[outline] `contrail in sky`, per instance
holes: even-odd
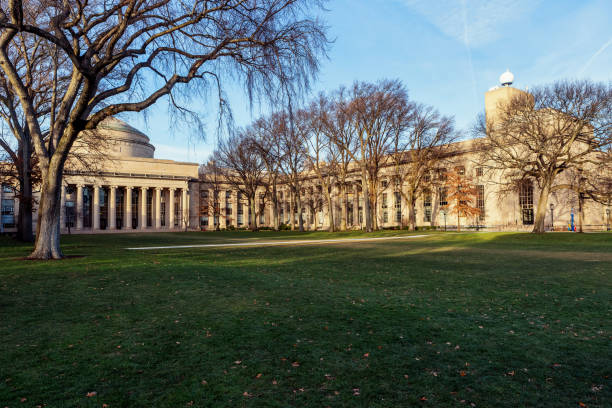
[[[593,61],[611,45],[612,45],[612,38],[611,38],[596,52],[595,52],[578,73],[578,76],[582,76],[587,69],[589,68]]]
[[[464,35],[464,44],[465,44],[468,56],[469,67],[471,72],[472,87],[473,95],[473,103],[478,107],[477,99],[476,82],[474,69],[472,59],[470,40],[468,32],[466,0],[462,0],[462,7]]]

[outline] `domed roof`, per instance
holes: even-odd
[[[499,78],[500,84],[503,86],[508,86],[512,84],[514,80],[514,75],[507,69]]]
[[[98,126],[99,129],[105,129],[121,131],[130,133],[134,133],[142,135],[146,137],[142,132],[123,121],[114,117],[106,117]]]
[[[97,127],[95,131],[83,132],[75,144],[76,151],[84,153],[106,155],[116,157],[130,157],[153,158],[155,149],[150,143],[150,139],[142,132],[123,121],[113,117],[105,118]]]

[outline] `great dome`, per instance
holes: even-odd
[[[150,143],[150,139],[142,132],[123,121],[113,117],[110,117],[105,119],[100,123],[95,131],[90,131],[80,137],[75,144],[75,150],[81,153],[93,153],[106,155],[114,157],[124,157],[153,158],[155,149]]]

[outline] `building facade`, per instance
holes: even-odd
[[[251,208],[237,190],[229,184],[200,181],[197,164],[154,158],[154,148],[145,134],[117,119],[109,118],[98,127],[98,135],[84,135],[74,147],[75,156],[66,167],[62,188],[61,233],[97,233],[227,229],[247,227]],[[462,226],[475,229],[525,231],[532,230],[539,192],[536,185],[526,182],[515,192],[503,194],[495,177],[484,173],[477,160],[480,140],[474,139],[452,144],[449,156],[430,177],[442,177],[450,169],[471,177],[477,191],[474,204],[480,211],[480,215],[460,220]],[[353,166],[342,186],[337,183],[331,188],[332,200],[331,209],[316,178],[305,173],[301,190],[302,218],[306,230],[329,230],[329,212],[333,211],[335,228],[360,229],[365,227],[364,202],[359,171]],[[610,228],[610,206],[587,200],[581,203],[583,213],[579,214],[578,195],[568,190],[552,193],[546,221],[547,229],[566,230],[581,222],[584,230],[605,230]],[[381,169],[374,199],[374,225],[380,228],[396,228],[408,225],[408,204],[402,191],[406,187],[396,183],[392,164]],[[456,216],[451,217],[445,210],[448,204],[447,190],[442,182],[421,193],[416,202],[416,225],[420,227],[453,229],[458,225]],[[19,204],[12,185],[3,184],[0,190],[1,215],[0,232],[15,232]],[[498,104],[523,91],[511,87],[512,77],[506,73],[500,79],[503,86],[493,88],[485,94],[485,109],[487,117],[495,117]],[[278,187],[278,214],[281,224],[298,226],[298,209],[289,187],[281,183]],[[275,218],[269,194],[262,187],[255,202],[256,222],[259,227],[271,227]],[[33,224],[37,226],[35,209]]]

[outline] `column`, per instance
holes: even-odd
[[[186,201],[185,199],[186,209],[186,219],[187,226],[188,228],[191,224],[190,219],[190,198],[189,193],[190,193],[189,189],[186,189],[185,191],[185,195]]]
[[[109,217],[108,224],[110,230],[116,230],[116,192],[117,186],[109,186],[108,213],[108,219]]]
[[[170,229],[174,229],[175,215],[174,209],[175,205],[175,188],[170,188],[169,191],[169,199],[168,203],[169,203],[168,207],[169,207],[167,210],[169,214],[168,221],[169,219],[168,228]]]
[[[221,229],[226,229],[227,227],[227,216],[226,199],[226,190],[220,190],[219,193],[220,216],[219,225]]]
[[[132,187],[125,187],[125,194],[124,217],[124,223],[123,228],[128,230],[132,229]]]
[[[232,208],[233,206],[232,213],[232,225],[237,228],[238,226],[238,205],[240,204],[238,201],[238,192],[234,191],[231,198],[232,202]]]
[[[401,204],[401,219],[403,226],[407,226],[409,222],[409,206],[404,194],[405,192],[402,185],[402,191],[400,192],[401,198],[400,196]],[[415,220],[415,225],[419,223]]]
[[[92,230],[100,230],[100,216],[99,218],[100,212],[100,196],[99,194],[100,190],[100,186],[94,184],[93,189],[93,201],[92,218],[93,216],[92,223]]]
[[[353,204],[353,225],[356,226],[360,226],[359,219],[359,188],[357,184],[354,184],[353,189],[354,187]]]
[[[83,228],[83,187],[85,187],[81,184],[77,184],[76,213],[76,229],[78,230],[82,230]]]
[[[216,229],[215,220],[215,201],[214,190],[212,189],[208,189],[209,198],[208,201],[208,216],[209,220],[208,224],[207,229],[212,231]],[[198,226],[200,221],[199,220],[199,214],[198,217]]]
[[[156,229],[161,229],[161,190],[160,186],[155,188],[154,209],[154,224]]]
[[[60,230],[64,228],[65,228],[66,222],[65,218],[66,212],[65,204],[66,194],[66,186],[62,184],[60,188],[61,199],[60,210]],[[0,198],[0,202],[1,204],[1,200]]]
[[[139,228],[144,231],[147,227],[147,187],[141,187],[140,196],[139,194],[140,206],[140,221]]]
[[[180,224],[182,229],[186,229],[189,225],[189,221],[188,216],[189,216],[187,202],[187,191],[189,191],[185,188],[182,188],[181,203],[181,212],[180,210],[181,217]]]

